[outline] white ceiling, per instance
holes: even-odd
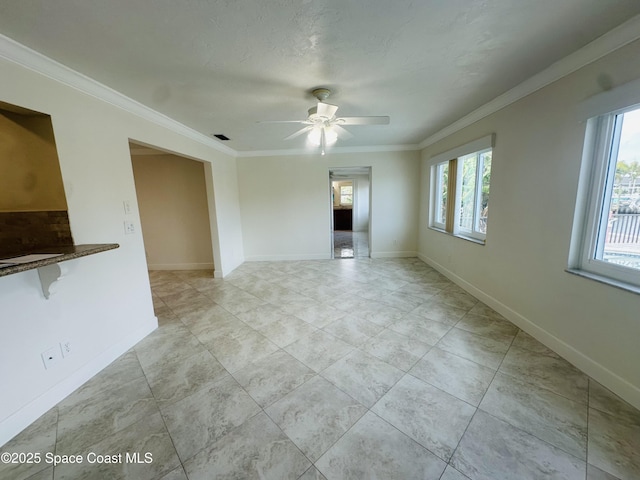
[[[391,123],[386,126],[351,126],[352,139],[338,141],[341,147],[414,145],[627,20],[640,13],[640,0],[158,0],[23,0],[19,2],[1,0],[0,5],[0,33],[98,81],[206,135],[223,133],[232,139],[224,144],[239,152],[304,148],[304,136],[286,142],[281,139],[300,128],[294,124],[261,124],[260,120],[303,120],[316,101],[308,92],[316,86],[330,87],[334,92],[327,102],[339,105],[339,116],[390,115]]]

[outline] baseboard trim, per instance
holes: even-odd
[[[0,447],[17,435],[41,416],[110,364],[120,356],[158,327],[157,317],[153,316],[140,328],[96,357],[62,381],[8,417],[0,423]]]
[[[419,254],[418,258],[438,271],[465,290],[499,313],[527,333],[564,358],[586,374],[606,387],[636,408],[640,409],[640,388],[634,385],[557,337],[547,331],[501,302],[463,279],[457,275],[425,255]]]
[[[329,259],[331,258],[329,253],[325,254],[304,254],[282,255],[259,255],[249,256],[245,257],[245,261],[249,262],[262,261],[288,261],[311,260],[318,260]]]
[[[177,264],[148,264],[148,270],[152,271],[171,270],[214,270],[214,263],[179,263]]]

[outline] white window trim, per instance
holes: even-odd
[[[567,271],[620,288],[640,293],[640,272],[623,266],[596,259],[596,251],[599,237],[606,231],[608,216],[601,213],[609,211],[605,202],[612,187],[611,182],[606,182],[610,163],[615,117],[624,112],[640,108],[640,79],[610,91],[594,96],[583,103],[578,110],[582,117],[587,116],[585,137],[576,203],[576,212],[574,218]]]
[[[433,227],[444,231],[446,228],[446,223],[438,221],[438,211],[440,207],[440,201],[442,197],[442,188],[440,188],[439,175],[438,170],[440,166],[448,165],[448,160],[433,165],[432,170],[431,183],[432,185],[431,190],[434,194],[432,204],[432,210],[431,219],[432,217],[431,227]]]
[[[459,158],[474,153],[486,151],[494,148],[495,144],[495,134],[492,134],[439,154],[432,156],[428,163],[430,166],[430,209],[429,228],[477,243],[485,244],[486,235],[476,231],[461,230],[456,217],[454,218],[453,227],[453,232],[447,232],[445,224],[436,221],[438,205],[438,179],[437,170],[439,165],[447,163],[450,160]],[[460,210],[461,202],[461,188],[457,187],[454,200],[456,213]],[[461,186],[462,170],[461,164],[459,165],[456,172],[456,185]],[[481,181],[481,169],[477,169],[476,174],[476,197],[478,194],[478,181]],[[452,201],[451,196],[448,201]]]

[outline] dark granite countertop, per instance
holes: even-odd
[[[49,265],[90,255],[114,249],[119,248],[119,244],[85,244],[83,245],[69,245],[33,249],[35,251],[9,254],[0,253],[0,260],[13,258],[28,255],[57,254],[57,256],[24,263],[12,264],[6,264],[0,263],[0,277],[42,267]]]

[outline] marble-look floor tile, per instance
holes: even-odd
[[[158,367],[149,367],[146,376],[154,396],[159,406],[168,405],[194,393],[206,384],[218,381],[228,373],[224,367],[207,351],[205,350],[174,364],[162,364]]]
[[[332,445],[367,411],[365,407],[321,377],[315,377],[285,396],[265,410],[269,416],[287,435],[311,461],[315,461]]]
[[[462,309],[467,310],[467,311],[477,304],[479,302],[476,298],[460,289],[456,289],[446,288],[430,299],[430,302],[443,304]]]
[[[329,305],[348,314],[355,312],[362,306],[366,304],[367,300],[361,297],[354,295],[351,293],[344,293],[341,295],[325,300],[324,303]]]
[[[316,466],[328,480],[351,480],[370,479],[403,480],[409,479],[438,480],[446,466],[445,462],[371,412],[362,417],[349,431],[316,462]]]
[[[131,349],[117,359],[80,387],[65,399],[65,405],[70,407],[73,403],[77,404],[85,402],[90,398],[109,392],[125,384],[135,380],[144,378],[144,373],[135,351]]]
[[[598,468],[590,464],[587,464],[587,475],[586,480],[621,480],[620,478],[606,472],[605,472]]]
[[[207,294],[213,301],[235,315],[250,310],[266,303],[265,301],[238,288],[234,290],[228,290],[221,292],[215,292]]]
[[[320,372],[344,356],[352,351],[355,347],[326,332],[321,330],[317,330],[293,343],[284,348],[284,350],[316,372]]]
[[[188,480],[186,474],[182,465],[180,465],[180,466],[163,476],[158,480]]]
[[[587,437],[587,406],[556,394],[548,390],[499,373],[497,373],[479,408],[577,457],[586,460]]]
[[[518,327],[505,320],[472,314],[467,314],[456,324],[456,328],[468,331],[475,334],[492,338],[504,338],[510,340],[514,338],[519,331]]]
[[[89,446],[80,452],[87,461],[77,464],[61,464],[55,468],[54,480],[89,479],[132,480],[152,480],[160,477],[179,466],[180,462],[164,424],[159,413],[155,413],[119,432],[108,437],[96,444]],[[90,453],[101,455],[122,455],[116,458],[117,462],[111,463],[90,461]],[[127,461],[127,454],[139,454],[140,461]]]
[[[278,350],[278,347],[264,336],[255,330],[243,331],[238,337],[218,337],[207,343],[207,347],[214,356],[228,371],[232,373]]]
[[[448,465],[440,480],[471,480],[466,476],[461,473],[450,465]]]
[[[383,327],[356,316],[349,315],[335,321],[323,328],[323,330],[335,336],[340,338],[351,345],[358,346],[377,334],[382,331]]]
[[[134,348],[139,360],[143,368],[151,366],[157,367],[162,363],[168,364],[179,361],[205,349],[195,336],[183,325],[168,325],[159,328],[153,332],[140,342]]]
[[[166,424],[179,456],[183,462],[236,427],[240,425],[260,411],[260,408],[232,377],[226,377],[219,382],[209,385],[192,395],[161,409]]]
[[[406,372],[431,348],[431,346],[411,337],[400,334],[392,330],[385,329],[376,336],[371,338],[359,347],[364,351],[376,357],[397,368]]]
[[[593,379],[589,379],[589,407],[612,415],[624,419],[624,421],[630,424],[640,424],[640,411],[622,399]]]
[[[434,346],[408,373],[474,406],[478,406],[489,386],[495,374],[495,371],[471,361],[444,351]]]
[[[407,313],[413,310],[426,301],[423,297],[415,296],[409,293],[400,291],[396,291],[380,297],[378,301],[401,311]]]
[[[513,341],[512,346],[538,353],[559,358],[561,357],[530,335],[525,332],[520,330]]]
[[[604,472],[598,468],[588,463],[587,466],[587,480],[622,480],[616,476],[609,473]]]
[[[241,320],[252,328],[259,330],[283,318],[286,314],[281,307],[270,304],[267,303],[238,314],[237,318]]]
[[[452,328],[451,326],[440,322],[415,315],[409,314],[402,319],[394,323],[388,327],[389,329],[420,341],[429,345],[434,345]]]
[[[426,285],[422,285],[418,283],[410,283],[397,290],[396,293],[403,294],[407,294],[420,299],[423,303],[430,299],[440,291],[440,289],[434,288]]]
[[[414,440],[445,461],[449,460],[476,410],[476,408],[414,377],[408,375],[403,378],[373,406],[371,410]]]
[[[51,466],[32,475],[26,478],[26,480],[54,480],[54,468],[55,467]],[[26,477],[17,476],[15,477],[8,477],[13,479],[20,480]]]
[[[283,315],[281,318],[274,322],[257,330],[274,343],[280,347],[284,347],[318,330],[309,324],[291,315]]]
[[[58,408],[54,407],[39,418],[11,440],[0,447],[0,452],[17,453],[24,453],[28,452],[39,453],[43,459],[46,454],[55,452],[56,438],[56,433],[58,418]],[[0,478],[15,479],[25,479],[43,470],[48,466],[44,463],[30,463],[26,462],[18,463],[10,463],[0,462]]]
[[[211,346],[216,344],[216,341],[220,342],[232,338],[237,338],[250,333],[255,330],[245,323],[229,313],[231,318],[219,319],[212,322],[208,321],[199,322],[192,325],[191,330],[198,340],[201,343],[207,348],[211,348]]]
[[[568,398],[586,404],[588,397],[588,377],[568,362],[556,355],[548,355],[515,347],[511,347],[498,371],[528,382],[536,384]]]
[[[322,376],[367,407],[371,407],[379,399],[404,375],[402,371],[374,357],[359,350],[355,350],[332,365],[321,373]]]
[[[312,466],[297,480],[327,480],[325,476],[320,473],[316,468]]]
[[[158,411],[155,400],[147,383],[136,379],[122,386],[86,399],[79,403],[71,396],[59,403],[58,435],[56,449],[56,454],[75,454],[87,446],[94,444],[119,431]]]
[[[602,412],[593,408],[589,408],[588,453],[588,462],[606,472],[618,477],[623,480],[640,479],[640,413],[636,417],[622,416],[617,416]]]
[[[301,293],[307,297],[322,303],[326,301],[334,298],[343,294],[345,292],[339,288],[337,288],[332,286],[314,285],[308,288],[304,289]]]
[[[465,475],[474,480],[536,480],[540,479],[569,480],[584,480],[586,473],[586,463],[553,446],[482,411],[478,411],[471,422],[460,443],[451,461],[451,465]]]
[[[296,480],[310,468],[311,464],[298,449],[264,413],[260,413],[251,419],[184,463],[189,480],[233,479],[252,480]]]
[[[335,321],[345,316],[346,312],[337,309],[329,305],[323,304],[309,304],[302,306],[298,305],[292,306],[284,306],[284,308],[287,312],[317,328],[322,328]]]
[[[401,319],[406,313],[405,311],[374,300],[366,302],[356,311],[351,312],[351,315],[358,318],[363,319],[380,326],[384,327]]]
[[[187,328],[193,333],[197,335],[201,330],[206,329],[211,326],[217,325],[226,320],[236,319],[236,317],[219,305],[213,304],[199,309],[195,309],[188,313],[180,316],[180,319]]]
[[[410,312],[411,314],[437,321],[453,327],[468,311],[468,309],[459,308],[452,306],[435,302],[431,299]]]
[[[259,361],[233,373],[236,379],[259,405],[264,408],[278,400],[288,393],[314,376],[315,372],[284,351],[279,350],[263,358]]]
[[[505,318],[500,314],[482,302],[477,302],[469,311],[470,314],[479,315],[504,320]]]
[[[490,338],[474,334],[457,328],[453,328],[435,345],[440,349],[467,359],[489,368],[497,370],[510,347],[511,339],[497,338]]]

